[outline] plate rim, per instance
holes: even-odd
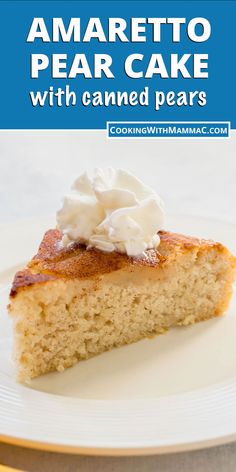
[[[77,446],[61,445],[57,443],[37,441],[24,438],[20,438],[16,436],[6,435],[0,433],[0,442],[19,447],[23,447],[34,450],[38,450],[48,452],[60,453],[74,455],[84,455],[106,457],[122,457],[141,456],[162,455],[188,452],[202,450],[215,447],[233,443],[236,442],[236,433],[217,437],[200,441],[194,441],[178,443],[171,445],[160,446],[160,445],[145,447],[129,447],[125,448],[121,447],[102,447],[98,446],[94,447],[86,446]]]

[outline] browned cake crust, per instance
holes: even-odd
[[[92,248],[88,249],[83,245],[74,243],[73,245],[67,248],[63,248],[60,244],[62,236],[60,231],[56,229],[52,229],[46,232],[37,253],[25,269],[16,273],[9,296],[14,297],[19,291],[35,284],[42,284],[50,280],[62,278],[66,279],[75,278],[89,278],[94,277],[124,268],[131,270],[133,266],[146,266],[154,268],[159,268],[164,264],[170,263],[180,252],[182,253],[195,248],[199,250],[205,250],[212,247],[217,248],[219,252],[225,252],[229,257],[229,251],[220,243],[209,240],[200,239],[180,234],[163,231],[159,232],[161,242],[157,250],[148,250],[145,258],[133,258],[116,252],[106,253]],[[236,259],[231,256],[235,264]],[[169,256],[164,256],[166,252]]]

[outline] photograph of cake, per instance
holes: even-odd
[[[0,211],[1,215],[0,234],[0,439],[28,447],[80,454],[131,455],[179,451],[224,443],[235,436],[236,316],[235,280],[236,274],[235,166],[236,134],[227,140],[180,139],[152,140],[107,139],[106,131],[2,131],[0,143]]]
[[[104,169],[96,168],[91,177],[85,172],[75,180],[71,192],[64,199],[63,206],[57,214],[57,227],[46,231],[37,253],[24,269],[16,273],[11,289],[9,311],[14,323],[18,380],[24,381],[54,370],[62,371],[80,361],[110,349],[137,341],[143,338],[163,333],[175,325],[187,325],[222,315],[228,307],[232,294],[232,285],[235,277],[236,259],[222,244],[210,240],[200,239],[164,230],[164,205],[157,193],[125,170],[110,168]]]
[[[0,472],[236,472],[236,152],[235,35],[236,1],[79,1],[17,1],[0,1],[1,38],[0,137]]]

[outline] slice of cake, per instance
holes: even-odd
[[[62,234],[58,229],[47,231],[37,254],[24,270],[16,274],[11,291],[9,311],[14,321],[15,347],[19,381],[23,381],[54,370],[62,371],[80,360],[85,359],[115,347],[134,342],[146,337],[161,333],[176,325],[186,325],[221,315],[227,308],[232,292],[232,284],[234,276],[235,260],[226,248],[219,243],[194,238],[167,232],[159,232],[160,243],[157,249],[150,249],[146,251],[145,257],[135,258],[116,252],[105,252],[76,243],[65,247],[61,247]]]
[[[235,260],[226,248],[219,243],[203,240],[163,231],[164,223],[164,207],[161,199],[155,192],[131,174],[121,169],[96,169],[92,177],[84,173],[75,182],[71,193],[65,197],[62,209],[57,214],[58,229],[49,230],[45,235],[37,254],[24,270],[16,274],[11,291],[9,310],[14,319],[15,347],[19,381],[23,381],[54,370],[62,371],[80,361],[115,347],[134,342],[146,337],[161,333],[176,325],[186,325],[222,314],[227,307],[231,296],[235,265]]]

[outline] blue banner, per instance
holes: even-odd
[[[0,129],[106,129],[107,122],[163,122],[167,121],[178,122],[231,122],[231,127],[236,130],[236,96],[234,92],[236,71],[235,51],[236,43],[236,30],[235,25],[236,1],[123,1],[122,6],[119,1],[10,1],[0,1],[1,75],[1,86]],[[220,137],[216,132],[212,133],[199,133],[199,137]]]

